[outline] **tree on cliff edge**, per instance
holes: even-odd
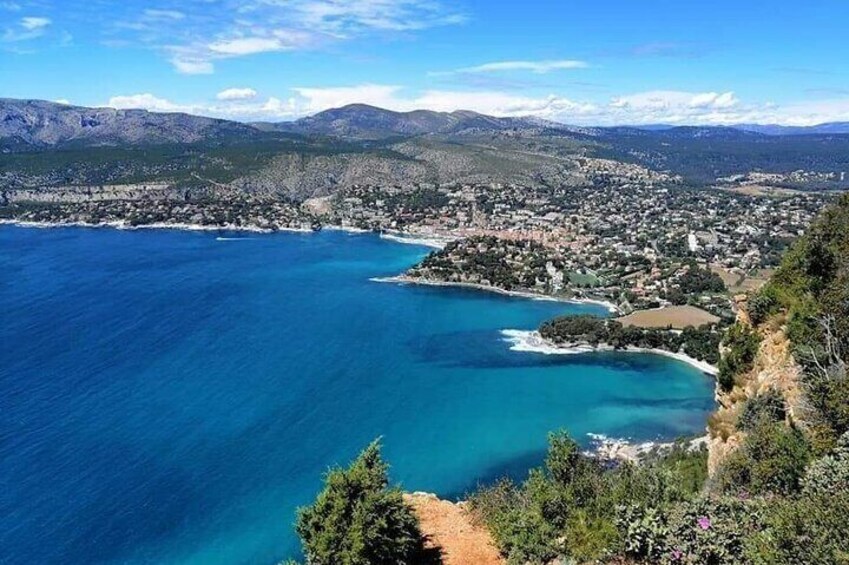
[[[302,541],[307,561],[310,565],[405,565],[415,563],[422,553],[423,539],[417,519],[412,510],[403,500],[401,491],[397,488],[390,488],[387,474],[388,466],[381,458],[379,441],[375,441],[363,451],[348,469],[334,468],[326,475],[324,488],[312,505],[299,510],[296,528]]]

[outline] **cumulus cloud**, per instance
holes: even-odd
[[[178,111],[232,119],[282,121],[301,117],[328,109],[355,103],[365,103],[397,111],[424,109],[439,111],[471,110],[494,116],[534,116],[570,124],[599,126],[660,124],[681,125],[726,125],[744,123],[771,123],[785,125],[811,125],[831,121],[849,121],[849,98],[842,98],[793,104],[745,103],[729,92],[652,91],[619,96],[604,102],[574,100],[557,94],[534,96],[495,91],[481,92],[446,90],[428,90],[416,93],[397,85],[363,84],[359,85],[325,88],[301,87],[292,89],[288,96],[259,99],[253,89],[228,89],[216,95],[216,101],[191,104],[178,104],[149,93],[114,97],[106,105],[121,108],[144,108],[155,111]]]
[[[389,109],[404,111],[415,109],[398,95],[403,87],[391,85],[364,84],[355,86],[320,88],[307,88],[303,87],[293,89],[297,96],[299,111],[305,114],[309,114],[331,108],[357,103],[364,103]]]
[[[164,112],[169,112],[182,111],[189,112],[198,111],[203,114],[203,106],[191,106],[179,105],[149,93],[144,94],[124,95],[115,96],[109,99],[106,106],[118,109],[146,109],[151,111]]]
[[[224,101],[243,100],[255,98],[257,95],[257,91],[250,88],[230,88],[222,91],[217,94],[216,99]]]
[[[732,92],[718,93],[714,92],[694,93],[679,91],[664,91],[658,90],[617,97],[612,100],[611,105],[617,108],[624,108],[654,110],[665,110],[681,108],[707,108],[720,109],[729,108],[739,103]]]
[[[544,74],[559,70],[580,69],[586,68],[589,66],[586,62],[578,60],[545,60],[541,61],[504,61],[488,63],[456,70],[455,73],[485,73],[515,71],[528,71],[537,74]]]

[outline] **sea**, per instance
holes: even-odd
[[[349,463],[369,442],[380,437],[393,482],[410,491],[428,491],[453,500],[504,476],[520,480],[543,461],[549,431],[565,429],[586,446],[589,433],[646,441],[702,433],[713,404],[713,380],[688,364],[657,355],[607,352],[560,356],[512,350],[502,330],[531,330],[554,315],[584,313],[608,316],[604,306],[516,298],[474,290],[376,282],[371,279],[399,274],[431,252],[428,248],[389,241],[374,235],[331,231],[275,234],[67,227],[40,229],[0,225],[0,564],[62,563],[273,564],[301,554],[294,526],[297,508],[312,502],[328,469]]]

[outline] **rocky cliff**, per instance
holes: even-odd
[[[762,339],[751,370],[738,377],[736,385],[727,393],[717,385],[716,398],[719,407],[709,420],[708,462],[709,474],[713,475],[727,456],[741,444],[745,433],[737,428],[737,423],[741,412],[746,401],[771,389],[780,393],[786,402],[788,424],[791,420],[798,425],[804,425],[801,406],[802,398],[800,385],[801,369],[791,353],[791,344],[786,332],[784,316],[776,316],[755,328]],[[739,302],[738,322],[752,328],[751,321],[746,313],[744,300]]]

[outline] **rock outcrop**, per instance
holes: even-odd
[[[737,429],[736,423],[745,401],[773,388],[785,398],[788,420],[800,425],[804,424],[801,412],[802,395],[800,385],[801,369],[792,354],[790,341],[787,336],[783,317],[776,317],[757,327],[762,339],[752,369],[738,378],[738,383],[730,392],[724,392],[717,386],[716,396],[718,408],[709,421],[708,462],[709,473],[713,475],[727,456],[741,445],[744,432]],[[746,314],[744,307],[740,307],[737,322],[751,326],[751,322]]]

